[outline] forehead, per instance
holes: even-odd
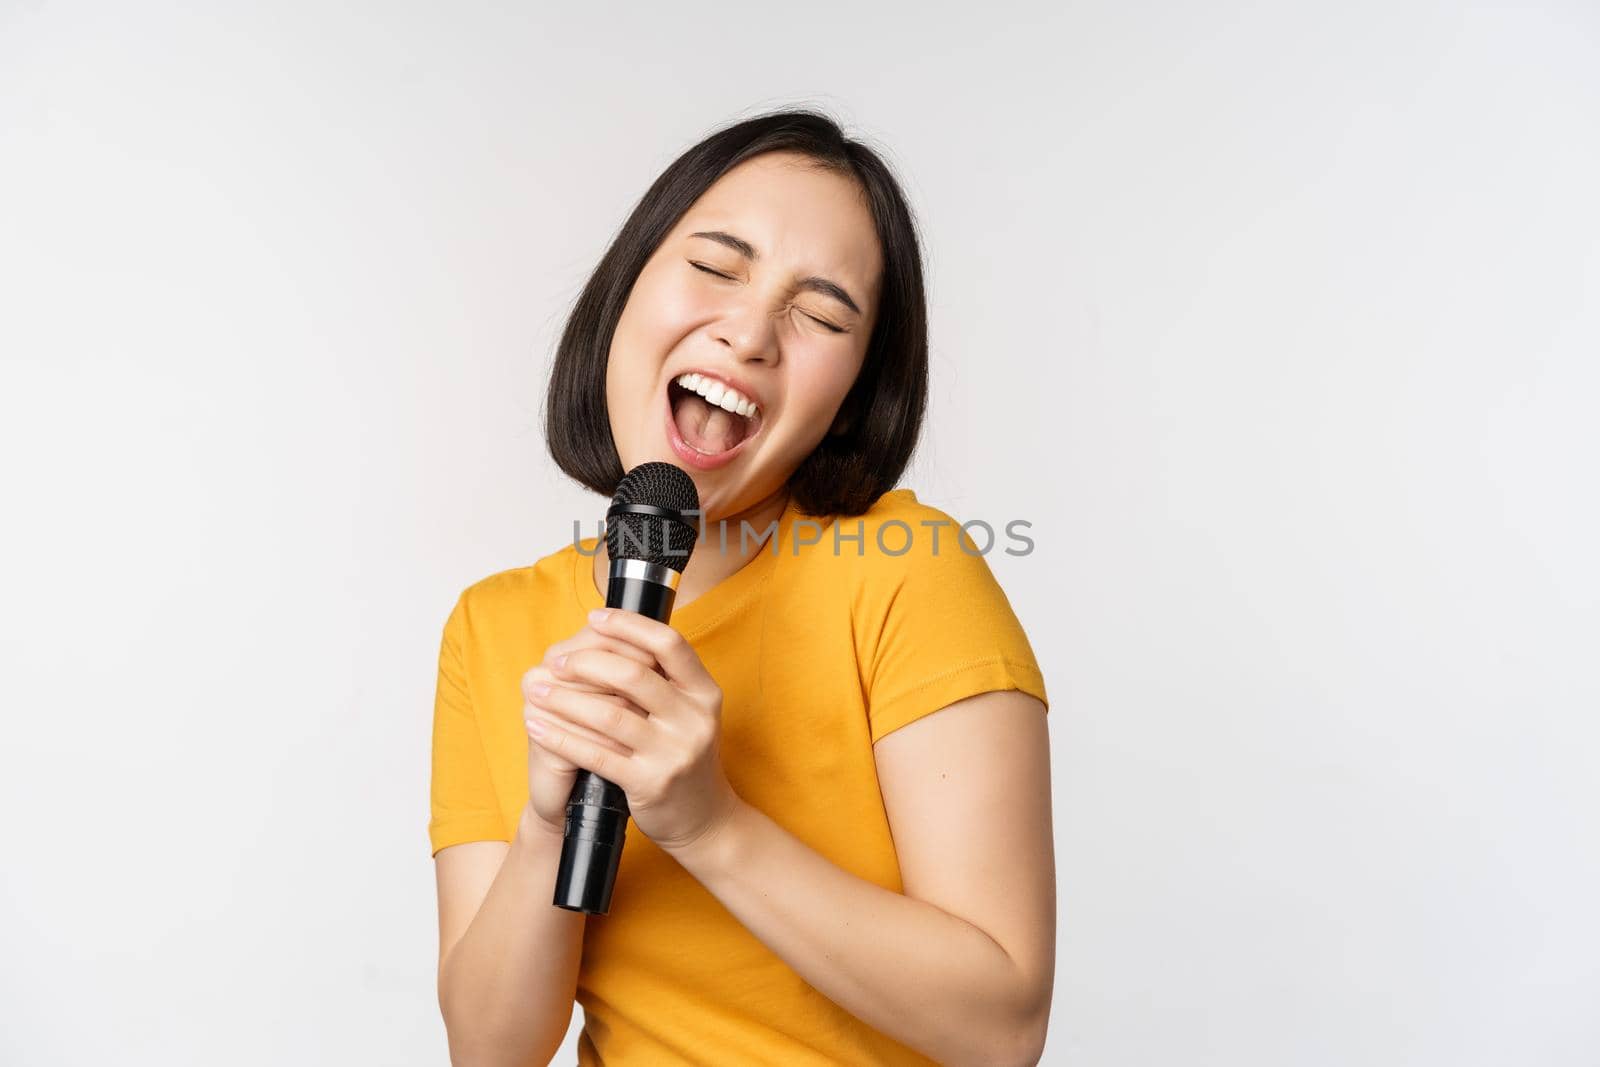
[[[775,151],[744,161],[719,178],[691,207],[676,228],[680,237],[700,230],[724,230],[744,239],[757,249],[762,262],[828,276],[875,297],[882,261],[875,226],[859,185],[850,177],[817,167],[808,157]]]

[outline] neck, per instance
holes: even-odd
[[[741,551],[741,523],[748,523],[754,534],[759,535],[781,518],[789,502],[789,491],[787,485],[748,508],[723,516],[705,517],[703,538],[690,554],[675,595],[675,606],[682,607],[739,570],[767,546],[769,540],[777,531],[758,541],[755,536],[746,537]],[[594,579],[596,587],[603,596],[609,583],[610,558],[603,537],[594,558]],[[722,552],[721,528],[724,523],[727,531],[727,550]]]

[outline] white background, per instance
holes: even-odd
[[[1092,1065],[1588,1065],[1600,1061],[1600,713],[1595,412],[1600,376],[1600,19],[1589,4],[1120,4],[952,6],[820,3],[804,5],[213,5],[0,3],[0,445],[5,455],[3,857],[0,891],[0,1061],[21,1064],[442,1064],[447,1056],[434,994],[436,927],[426,822],[431,705],[440,627],[463,586],[556,549],[605,502],[565,482],[544,453],[538,411],[550,353],[571,301],[633,203],[670,159],[718,125],[778,104],[816,103],[886,149],[919,213],[928,249],[934,401],[924,448],[904,484],[959,518],[1031,519],[1038,551],[990,558],[1042,658],[1051,695],[1061,935],[1047,1062]]]

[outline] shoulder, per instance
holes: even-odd
[[[451,622],[470,629],[491,627],[527,614],[531,605],[559,605],[576,596],[574,580],[579,553],[576,545],[568,544],[531,564],[497,571],[471,582],[459,594],[451,611]],[[583,545],[590,549],[593,538]]]
[[[988,549],[981,534],[976,539],[963,528],[963,521],[943,509],[920,500],[912,488],[899,488],[882,494],[863,515],[834,518],[817,547],[842,559],[853,561],[850,567],[858,581],[876,584],[895,584],[933,574],[947,575],[955,571],[989,571],[984,557]]]
[[[860,520],[865,543],[862,555],[840,553],[839,561],[856,574],[851,586],[852,624],[870,705],[868,715],[874,743],[906,723],[976,694],[1017,688],[1045,700],[1042,676],[1026,633],[986,556],[1005,549],[1008,542],[989,533],[986,524],[919,501],[911,490],[898,490],[879,499]],[[842,519],[846,530],[855,531],[857,518]]]
[[[941,509],[919,499],[914,489],[907,487],[900,487],[882,494],[863,515],[852,518],[840,518],[839,522],[861,521],[870,529],[879,530],[896,524],[915,529],[925,524],[956,523],[952,516]]]

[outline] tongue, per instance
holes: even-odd
[[[744,436],[744,417],[711,405],[698,395],[690,394],[681,399],[674,409],[675,422],[685,441],[702,453],[715,454],[727,451],[738,444]]]

